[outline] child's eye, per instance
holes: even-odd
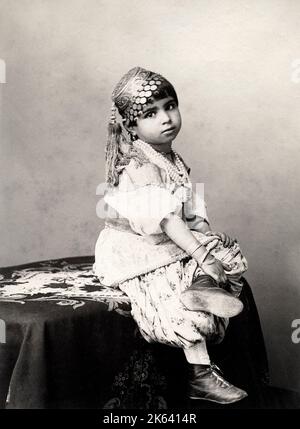
[[[155,112],[153,111],[149,112],[147,112],[144,116],[144,118],[150,118],[155,116]]]
[[[173,102],[171,103],[167,106],[168,111],[169,110],[177,109],[176,108],[177,106],[175,102]]]

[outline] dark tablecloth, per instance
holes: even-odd
[[[182,350],[159,344],[148,344],[142,339],[130,314],[130,304],[127,297],[120,291],[104,287],[92,273],[93,256],[45,261],[0,269],[0,317],[5,323],[5,342],[0,342],[0,406],[10,408],[159,408],[186,406],[185,395],[187,366]],[[223,343],[210,347],[210,353],[214,360],[224,371],[228,380],[247,390],[252,404],[261,402],[262,386],[268,381],[268,368],[265,348],[257,310],[250,287],[244,278],[244,288],[241,296],[245,309],[240,315],[232,319]]]

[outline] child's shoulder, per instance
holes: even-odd
[[[138,148],[133,147],[130,152],[130,161],[131,165],[136,167],[137,168],[142,167],[142,166],[147,164],[151,164],[151,163],[149,159],[145,154],[143,151]]]
[[[133,183],[141,185],[148,184],[162,184],[162,179],[160,169],[157,165],[150,161],[148,157],[140,150],[134,148],[131,152],[130,156],[130,160],[125,169],[126,172],[129,176]]]

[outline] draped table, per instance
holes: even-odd
[[[130,303],[127,296],[118,290],[103,286],[93,274],[92,267],[95,258],[91,256],[41,261],[12,267],[0,268],[0,408],[134,408],[149,409],[187,406],[185,399],[187,365],[181,349],[158,344],[148,344],[142,338],[130,313]],[[214,360],[224,371],[228,380],[249,391],[252,402],[259,401],[262,385],[267,382],[268,374],[267,359],[259,319],[251,290],[245,279],[241,298],[244,303],[244,312],[231,320],[225,339],[221,344],[208,347]]]

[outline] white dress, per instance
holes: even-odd
[[[140,166],[133,158],[120,175],[120,184],[105,195],[104,200],[110,210],[110,216],[96,243],[94,271],[102,283],[114,287],[118,287],[130,297],[132,309],[132,315],[139,327],[141,333],[148,342],[159,342],[178,347],[187,348],[200,341],[221,342],[229,321],[205,312],[188,310],[179,299],[181,292],[188,288],[203,272],[195,260],[188,255],[172,241],[161,229],[160,223],[166,215],[173,212],[182,217],[198,240],[207,247],[214,256],[230,265],[230,269],[224,269],[231,282],[232,291],[237,297],[241,289],[240,278],[247,268],[247,261],[243,256],[237,243],[230,249],[224,248],[218,236],[208,237],[196,230],[198,225],[207,218],[206,207],[203,197],[192,189],[184,189],[172,182],[165,171],[150,161]]]

